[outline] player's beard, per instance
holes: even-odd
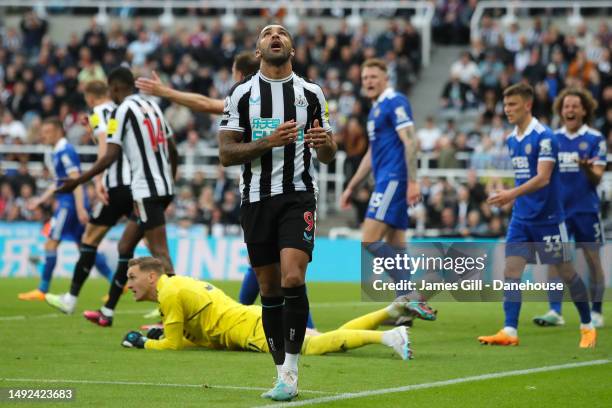
[[[262,51],[262,59],[266,62],[274,66],[281,66],[287,62],[291,57],[291,50],[288,48],[283,48],[281,53],[273,53],[270,48]]]

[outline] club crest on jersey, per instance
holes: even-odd
[[[579,149],[582,150],[587,150],[588,146],[588,143],[586,142],[581,142],[579,145]]]
[[[531,144],[526,144],[524,150],[526,154],[530,154],[532,152],[532,148]]]
[[[306,98],[302,95],[300,95],[298,94],[295,99],[295,101],[294,105],[297,107],[307,107],[308,104]]]
[[[378,108],[376,109],[375,109],[374,113],[374,117],[378,117],[380,114],[380,109]]]
[[[261,98],[259,97],[253,98],[255,97],[250,97],[249,100],[249,105],[259,105],[261,100]]]

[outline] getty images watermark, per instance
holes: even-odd
[[[564,293],[565,285],[551,274],[557,267],[574,268],[587,282],[592,279],[601,279],[609,285],[611,268],[606,269],[605,265],[612,265],[610,262],[604,263],[604,277],[592,276],[585,261],[571,244],[524,243],[516,244],[508,244],[497,242],[462,242],[417,242],[408,244],[406,248],[398,248],[382,243],[362,244],[361,259],[361,284],[362,300],[371,301],[390,301],[401,295],[418,295],[427,299],[434,298],[438,301],[499,301],[503,299],[504,290],[517,289],[525,292],[522,301],[547,301],[549,291]],[[527,261],[521,282],[507,282],[504,277],[506,256],[516,256]],[[600,256],[605,260],[609,251],[604,247]],[[542,261],[553,264],[552,268],[547,264],[537,264]],[[571,300],[567,294],[563,300]]]

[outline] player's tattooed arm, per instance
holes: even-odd
[[[408,179],[408,185],[407,200],[410,205],[416,204],[420,199],[420,187],[417,181],[418,174],[418,144],[416,135],[414,130],[414,126],[411,125],[401,128],[398,132],[400,138],[404,145],[404,151],[407,169]]]
[[[291,120],[280,124],[270,136],[261,138],[255,141],[246,143],[242,142],[243,136],[243,132],[228,130],[221,130],[218,137],[219,141],[219,156],[221,164],[225,167],[235,165],[245,164],[261,156],[273,148],[283,146],[293,142],[297,139],[298,131],[295,120]]]

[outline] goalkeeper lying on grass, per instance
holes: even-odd
[[[159,350],[176,350],[186,347],[204,347],[212,349],[245,350],[259,352],[269,352],[261,319],[261,306],[247,306],[239,304],[213,285],[187,277],[165,275],[162,262],[149,256],[130,260],[127,287],[132,291],[136,301],[158,301],[164,327],[163,331],[154,329],[149,332],[149,338],[136,331],[129,332],[122,341],[122,346]],[[302,353],[309,355],[318,355],[357,348],[369,344],[383,344],[394,349],[402,359],[411,359],[412,355],[407,329],[401,326],[385,332],[375,330],[385,319],[414,314],[427,320],[435,320],[435,313],[418,302],[405,303],[394,303],[387,307],[350,321],[338,329],[324,334],[313,331],[307,334]]]

